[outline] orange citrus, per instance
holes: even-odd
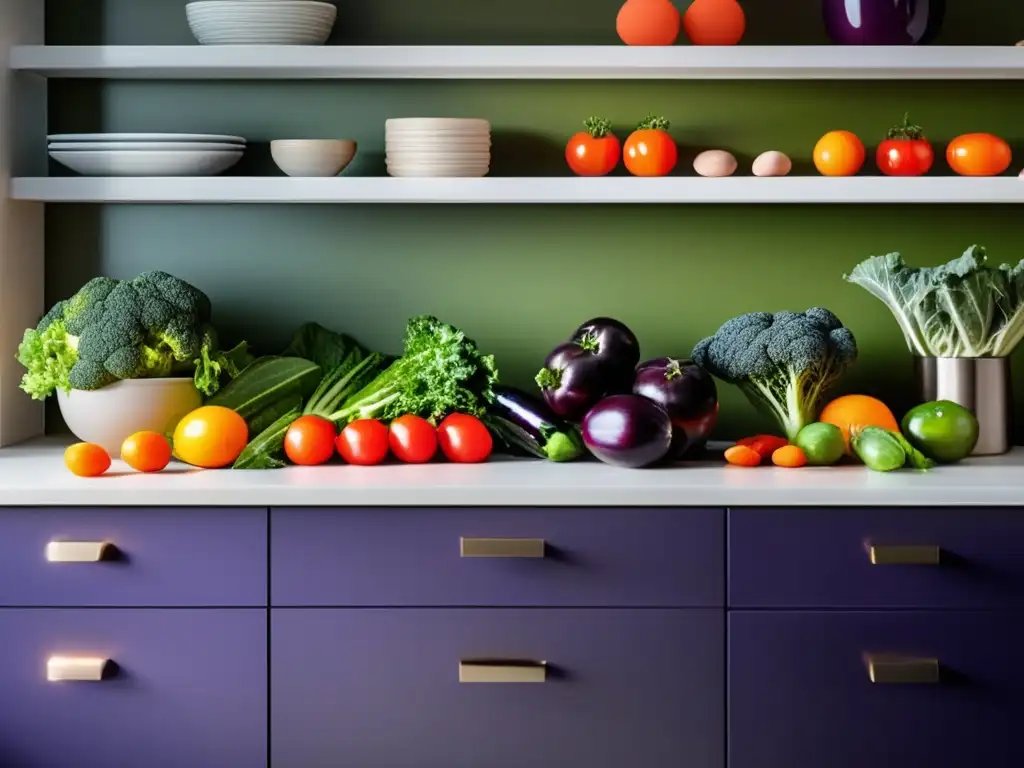
[[[76,443],[67,448],[64,455],[64,460],[67,467],[74,474],[81,477],[93,477],[101,475],[107,471],[111,465],[111,459],[108,453],[99,445],[88,443]]]
[[[184,462],[201,468],[219,468],[228,466],[238,458],[248,441],[248,430],[245,420],[233,410],[219,406],[203,406],[191,412],[182,419],[175,429],[173,443],[175,456]]]
[[[823,135],[814,148],[813,157],[814,163],[819,172],[825,176],[853,176],[859,171],[865,162],[866,152],[864,145],[856,135],[848,131],[832,131]]]
[[[849,453],[849,444],[851,431],[855,432],[867,426],[875,426],[898,432],[899,426],[892,412],[882,401],[868,395],[845,395],[832,400],[822,411],[819,421],[835,425],[841,430]]]
[[[171,448],[169,443],[163,435],[152,431],[140,431],[126,438],[121,447],[121,459],[133,469],[142,472],[159,472],[167,466],[171,458]]]

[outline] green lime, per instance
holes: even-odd
[[[946,400],[923,403],[910,410],[902,420],[902,432],[909,442],[928,457],[944,463],[956,462],[970,455],[978,441],[979,427],[977,419],[971,411],[956,403]]]
[[[802,428],[794,441],[795,445],[802,449],[811,465],[828,466],[835,464],[843,457],[846,448],[842,432],[837,426],[828,423],[816,422]]]

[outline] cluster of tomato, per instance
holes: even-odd
[[[446,417],[436,428],[427,420],[415,415],[407,415],[397,418],[388,425],[373,419],[358,420],[349,424],[338,433],[333,422],[313,415],[300,417],[288,428],[284,445],[286,456],[294,464],[308,466],[324,464],[337,453],[347,463],[357,465],[376,465],[384,461],[390,453],[398,460],[407,463],[424,463],[433,459],[439,449],[448,460],[459,463],[476,463],[485,461],[491,454],[493,443],[488,429],[480,420],[469,414],[455,413]]]
[[[934,151],[921,128],[910,123],[909,116],[905,116],[903,123],[890,129],[876,150],[876,163],[882,173],[889,176],[919,176],[928,173],[934,162]],[[1011,147],[1002,139],[989,133],[972,133],[959,136],[950,142],[946,150],[947,163],[955,173],[965,176],[999,176],[1008,169],[1012,160]],[[848,131],[830,131],[819,140],[814,150],[814,163],[821,174],[827,176],[852,176],[859,172],[867,158],[864,145],[856,135]]]
[[[616,168],[621,157],[627,170],[634,176],[667,176],[675,167],[678,160],[678,150],[675,142],[668,132],[670,125],[665,118],[648,115],[629,136],[623,146],[611,130],[610,121],[596,117],[588,118],[584,123],[586,130],[575,134],[568,143],[565,154],[568,165],[577,175],[590,177],[607,175]]]

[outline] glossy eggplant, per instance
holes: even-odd
[[[945,9],[944,0],[822,0],[825,25],[832,42],[843,45],[911,45],[928,43],[936,36],[941,26]]]
[[[601,361],[591,353],[571,341],[558,346],[549,354],[535,380],[541,389],[544,400],[555,414],[571,421],[577,421],[605,395],[607,388],[607,372],[602,366]]]
[[[559,462],[575,460],[586,452],[577,429],[558,418],[543,401],[527,393],[507,386],[494,386],[495,400],[488,407],[484,417],[485,422],[495,436],[511,451]]]
[[[668,413],[673,425],[673,444],[670,452],[672,457],[678,458],[689,452],[698,450],[704,446],[717,422],[719,406],[716,386],[711,376],[690,360],[667,358],[649,360],[637,368],[633,385],[633,393],[647,398],[658,404]]]
[[[603,317],[591,320],[581,325],[572,336],[571,341],[591,352],[600,359],[616,367],[631,370],[635,368],[640,358],[640,348],[638,339],[626,325],[617,320]]]
[[[670,449],[672,441],[672,421],[663,408],[652,401],[637,395],[615,395],[604,399],[587,413],[582,426],[584,442],[591,453],[603,462],[617,467],[638,468],[649,466],[665,458]]]

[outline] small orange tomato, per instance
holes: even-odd
[[[140,431],[126,438],[121,447],[121,459],[133,469],[140,472],[159,472],[167,466],[171,458],[171,446],[165,437],[158,433],[150,431]]]
[[[668,132],[670,123],[663,117],[648,116],[627,139],[624,145],[623,158],[626,168],[632,175],[646,177],[666,176],[674,169],[678,160],[678,147]]]
[[[584,121],[585,130],[572,136],[566,147],[566,160],[573,172],[580,176],[604,176],[611,172],[618,164],[621,150],[619,140],[611,132],[611,123],[601,118],[591,117]]]
[[[220,406],[202,406],[185,416],[175,428],[173,440],[174,454],[187,464],[203,468],[219,468],[228,466],[238,458],[248,441],[248,429],[244,418],[231,409]]]
[[[1002,139],[989,133],[973,133],[960,136],[951,141],[946,152],[947,162],[953,171],[962,176],[995,176],[1004,173],[1012,162],[1012,153],[1009,145]]]
[[[851,132],[839,130],[826,133],[816,144],[813,154],[814,163],[819,172],[825,176],[852,176],[859,172],[865,161],[866,154],[864,145],[858,137]]]
[[[73,474],[82,477],[93,477],[101,475],[107,471],[111,464],[110,456],[101,446],[89,443],[76,443],[67,448],[64,455],[64,460],[67,467]]]

